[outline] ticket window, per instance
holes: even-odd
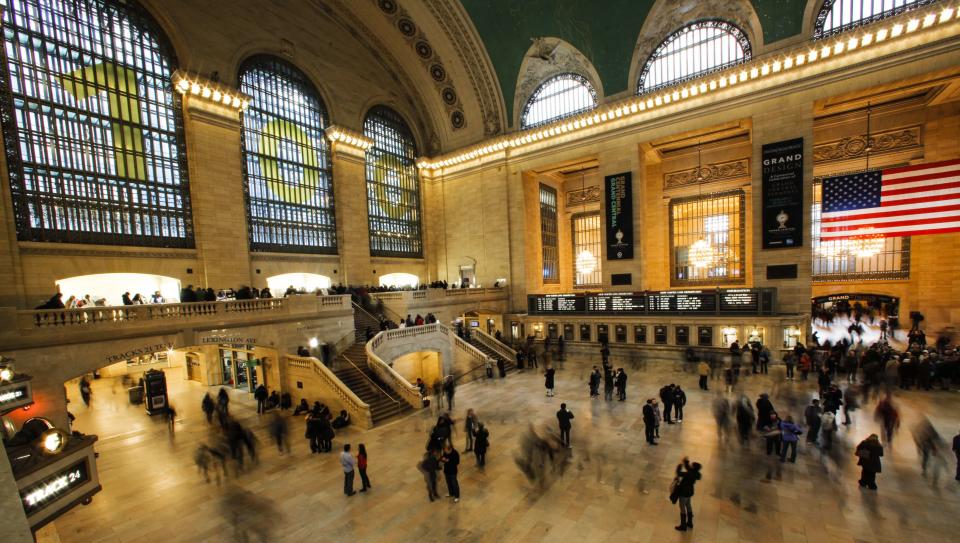
[[[634,325],[634,339],[635,343],[642,344],[647,343],[647,329],[646,325]]]
[[[602,324],[597,324],[597,336],[598,342],[602,343],[609,343],[609,334],[608,325]]]
[[[580,324],[580,341],[585,342],[591,342],[591,326],[588,324]]]
[[[549,323],[548,326],[548,335],[549,339],[554,340],[558,339],[558,325],[555,323]]]
[[[667,344],[667,338],[668,334],[666,326],[654,326],[654,343],[659,345],[663,345]]]
[[[713,327],[707,326],[699,326],[698,329],[698,346],[703,346],[705,347],[713,345]]]
[[[563,337],[565,341],[575,341],[574,332],[574,324],[563,324]]]
[[[676,339],[676,344],[682,346],[689,345],[689,326],[682,325],[675,327]]]
[[[738,340],[738,336],[737,329],[733,327],[726,327],[721,330],[721,335],[724,347],[728,347]]]
[[[796,326],[788,326],[784,328],[784,340],[783,347],[786,349],[792,349],[798,345],[800,336],[800,328]]]
[[[760,327],[756,327],[748,329],[748,336],[747,343],[749,344],[758,343],[764,346],[764,329]]]
[[[619,325],[619,324],[615,326],[615,341],[618,343],[627,343],[627,329],[626,325]]]

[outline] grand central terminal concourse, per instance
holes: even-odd
[[[0,438],[0,543],[356,542],[941,543],[960,531],[960,0],[0,0]]]

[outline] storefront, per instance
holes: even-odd
[[[260,362],[254,355],[254,346],[245,344],[221,344],[218,348],[221,371],[221,384],[252,392],[263,380],[259,370]]]

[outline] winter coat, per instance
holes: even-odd
[[[880,473],[882,468],[881,461],[883,454],[883,446],[877,441],[873,441],[868,439],[863,441],[857,446],[856,451],[858,458],[858,465],[864,467],[864,469],[878,473]],[[862,455],[861,451],[866,451],[870,454]]]

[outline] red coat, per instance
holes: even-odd
[[[365,470],[367,467],[367,455],[365,454],[359,454],[357,455],[358,465],[358,469]]]

